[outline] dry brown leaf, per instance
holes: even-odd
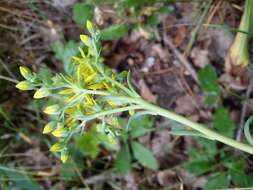
[[[139,80],[138,84],[140,89],[140,93],[142,97],[146,100],[150,102],[155,103],[157,99],[157,97],[153,94],[152,93],[146,83],[142,78],[141,80]]]
[[[173,41],[174,41],[175,46],[178,47],[183,43],[186,36],[186,31],[187,33],[186,27],[182,26],[183,27],[179,27],[177,30],[176,35]]]
[[[210,61],[208,55],[209,57],[209,54],[207,50],[200,49],[199,47],[195,47],[191,52],[191,57],[193,60],[194,65],[199,68],[203,68],[209,64],[210,64]]]

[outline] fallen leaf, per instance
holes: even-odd
[[[176,47],[178,47],[183,43],[186,36],[186,33],[187,31],[185,26],[184,26],[177,28],[176,36],[174,38],[174,43]]]
[[[199,47],[195,47],[191,52],[191,58],[193,59],[193,63],[196,67],[201,68],[203,68],[209,64],[210,64],[210,61],[208,55],[209,57],[209,54],[207,50],[201,49]]]
[[[176,102],[176,106],[175,111],[178,113],[183,114],[189,116],[193,115],[195,112],[196,111],[194,101],[192,98],[192,97],[185,95],[187,96],[182,96],[178,98],[177,98]]]
[[[150,90],[146,83],[142,78],[141,80],[139,80],[138,84],[140,89],[140,93],[143,98],[148,101],[154,103],[156,102],[157,98]]]

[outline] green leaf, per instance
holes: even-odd
[[[27,175],[27,172],[23,171],[19,169],[15,169],[11,168],[1,165],[0,166],[0,173],[6,175],[9,181],[13,181],[15,185],[13,186],[17,188],[17,189],[34,190],[41,190],[41,188],[37,182],[30,176]]]
[[[79,150],[85,155],[88,155],[94,158],[98,155],[100,150],[99,145],[102,144],[109,150],[113,149],[114,141],[113,143],[111,142],[115,139],[109,134],[105,134],[105,132],[100,130],[99,132],[98,130],[100,126],[101,128],[101,125],[94,125],[87,131],[84,134],[77,137],[76,138],[76,145]]]
[[[208,106],[212,106],[217,102],[217,98],[218,98],[216,95],[208,94],[205,98],[204,104]]]
[[[252,187],[253,185],[253,180],[252,182],[253,174],[245,174],[245,171],[244,173],[240,173],[230,172],[230,174],[232,179],[233,185],[234,183],[236,187]]]
[[[228,188],[229,186],[229,180],[225,174],[223,173],[219,173],[219,174],[213,177],[209,178],[207,183],[205,185],[204,190],[211,190],[224,188]]]
[[[135,138],[145,135],[145,134],[150,132],[154,130],[150,129],[148,129],[141,126],[137,127],[139,128],[131,129],[130,135],[131,133],[131,137]]]
[[[198,139],[198,143],[200,143],[203,147],[204,151],[206,152],[208,156],[213,156],[217,154],[217,146],[216,141],[213,141],[202,138],[198,138],[197,141]],[[198,152],[200,151],[198,150],[197,150]]]
[[[42,81],[44,85],[48,85],[52,84],[53,81],[52,80],[53,75],[51,70],[46,65],[42,65],[40,68],[40,69],[37,76],[41,81],[42,79]]]
[[[169,14],[175,11],[175,8],[172,6],[163,6],[157,11],[160,13],[165,14]]]
[[[145,5],[154,3],[156,0],[125,0],[125,4],[127,8],[134,7],[144,7]]]
[[[130,127],[135,129],[141,126],[142,127],[147,129],[151,129],[154,125],[154,119],[148,115],[140,115],[140,116],[131,121],[129,128]]]
[[[137,117],[132,119],[129,124],[130,133],[133,138],[135,138],[143,135],[151,131],[152,131],[152,127],[154,126],[154,122],[153,118],[147,115],[141,115]]]
[[[68,180],[66,179],[70,180],[74,178],[78,177],[78,176],[75,170],[75,163],[71,162],[73,161],[69,161],[61,165],[60,170],[60,176],[65,179]]]
[[[91,130],[80,136],[76,137],[76,145],[81,152],[85,155],[88,155],[92,157],[93,158],[97,157],[98,154],[100,150],[98,145],[99,145],[100,142],[97,142],[96,137],[92,131],[93,130]]]
[[[213,164],[214,164],[211,159],[206,158],[202,158],[200,159],[193,159],[187,162],[185,162],[184,166],[188,172],[189,171],[191,173],[195,174],[197,176],[201,175],[209,171],[213,168]]]
[[[63,62],[64,71],[68,74],[72,74],[74,69],[74,64],[72,62],[72,57],[78,54],[78,50],[79,44],[73,41],[69,41],[65,44],[63,44],[59,42],[54,44],[53,47],[52,47],[56,57],[58,59]]]
[[[225,163],[224,165],[229,169],[228,171],[231,177],[231,179],[233,183],[237,187],[248,187],[253,185],[252,176],[253,178],[252,172],[250,173],[246,173],[245,170],[247,168],[247,164],[245,160],[241,159],[237,160],[237,159]]]
[[[199,175],[203,174],[213,169],[213,167],[215,163],[217,152],[216,142],[215,141],[211,141],[203,138],[195,138],[196,140],[202,147],[195,148],[191,148],[187,149],[187,153],[190,157],[190,159],[186,162],[184,163],[184,167],[190,172],[198,176]]]
[[[87,19],[88,20],[92,20],[93,15],[92,11],[93,13],[93,6],[90,5],[85,3],[75,3],[72,11],[73,19],[76,23],[82,25],[86,24]]]
[[[128,145],[126,144],[124,144],[122,148],[120,150],[117,156],[116,162],[115,165],[117,169],[122,175],[126,175],[131,168],[131,158]]]
[[[158,165],[157,161],[152,152],[139,143],[135,142],[134,142],[130,145],[132,145],[132,148],[134,156],[138,161],[139,163],[145,167],[155,170],[158,169]]]
[[[211,65],[210,64],[198,72],[198,78],[200,82],[200,85],[203,90],[209,94],[216,96],[219,96],[220,92],[219,83],[218,84],[217,74],[215,68]]]
[[[204,135],[197,131],[190,130],[184,129],[186,130],[172,130],[171,129],[170,134],[177,136],[193,136],[205,138],[209,139],[209,137]]]
[[[170,131],[169,133],[173,135],[180,136],[185,136],[200,137],[213,140],[214,139],[212,139],[205,135],[200,133],[201,132],[195,131],[177,122],[170,120],[169,121]]]
[[[147,20],[149,26],[150,25],[152,27],[156,27],[159,23],[159,14],[157,13],[153,13],[155,14],[150,15]]]
[[[111,40],[123,37],[124,36],[128,33],[128,27],[123,25],[117,24],[115,24],[111,26],[102,30],[101,33],[101,39],[104,40]]]
[[[220,107],[215,111],[214,118],[214,122],[213,124],[215,129],[216,129],[221,133],[229,137],[232,137],[235,127],[236,127],[234,123],[230,117],[228,112],[224,107]]]

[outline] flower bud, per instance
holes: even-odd
[[[67,150],[65,149],[64,148],[61,152],[61,161],[64,163],[68,160],[69,156],[69,154]]]
[[[115,145],[117,142],[115,136],[111,135],[113,134],[109,134],[107,135],[108,139],[108,140],[111,145]]]
[[[87,20],[86,25],[86,27],[90,33],[93,33],[94,29],[94,26],[91,21]]]
[[[16,86],[16,88],[17,88],[21,90],[30,90],[34,89],[34,86],[30,83],[27,81],[23,81],[19,82]]]
[[[132,116],[136,113],[135,112],[134,110],[129,110],[129,115]]]
[[[48,89],[44,87],[43,87],[39,89],[38,89],[35,93],[33,97],[33,98],[38,99],[45,97],[47,97],[50,93]]]
[[[57,127],[52,133],[55,137],[64,137],[65,136],[67,131],[66,130],[62,124],[60,122],[59,124],[58,122]]]
[[[52,105],[47,107],[42,111],[45,113],[49,115],[52,115],[60,113],[59,112],[60,107],[56,104],[54,105]]]
[[[27,80],[31,80],[33,77],[31,70],[27,67],[23,66],[20,66],[19,69],[22,76]]]
[[[62,146],[58,143],[54,144],[52,147],[51,145],[50,151],[53,152],[60,152],[62,150]]]
[[[75,94],[74,93],[76,92],[72,89],[66,89],[59,91],[58,94],[63,95]]]
[[[83,43],[87,46],[90,47],[91,46],[91,42],[90,38],[86,35],[80,35],[80,38]]]
[[[51,132],[55,129],[57,125],[56,121],[52,121],[47,124],[45,126],[43,130],[43,134],[47,134]]]

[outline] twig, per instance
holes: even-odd
[[[110,180],[113,180],[121,178],[117,175],[113,173],[109,172],[105,172],[100,174],[99,174],[91,177],[85,180],[86,184],[96,184]]]
[[[14,83],[18,83],[19,81],[11,78],[9,77],[5,77],[7,76],[0,75],[0,79],[1,79]]]
[[[0,28],[6,29],[12,31],[16,32],[19,30],[17,28],[6,25],[5,25],[1,23],[0,24]]]
[[[196,26],[192,32],[191,35],[191,37],[186,49],[186,55],[188,55],[194,43],[201,28],[201,27],[203,24],[205,20],[205,18],[208,13],[210,7],[213,1],[214,0],[209,0],[206,5],[204,10]]]
[[[236,140],[241,141],[242,137],[242,133],[244,126],[247,109],[248,104],[248,100],[252,91],[253,85],[253,73],[251,70],[250,77],[250,82],[247,89],[246,94],[246,99],[244,100],[241,112],[240,125],[236,135]]]
[[[2,60],[3,59],[0,59],[0,63],[1,63],[3,67],[6,71],[13,79],[18,79],[16,77],[12,72]]]
[[[82,175],[80,171],[76,165],[75,161],[74,163],[73,161],[74,165],[74,168],[78,175],[81,181],[86,188],[87,190],[91,190],[90,189],[88,185]]]
[[[196,83],[200,83],[198,81],[197,74],[195,70],[192,66],[182,54],[175,46],[172,42],[172,40],[167,36],[165,32],[163,34],[163,38],[165,45],[166,45],[171,49],[173,53],[176,57],[184,66],[188,71],[192,77],[195,81]]]

